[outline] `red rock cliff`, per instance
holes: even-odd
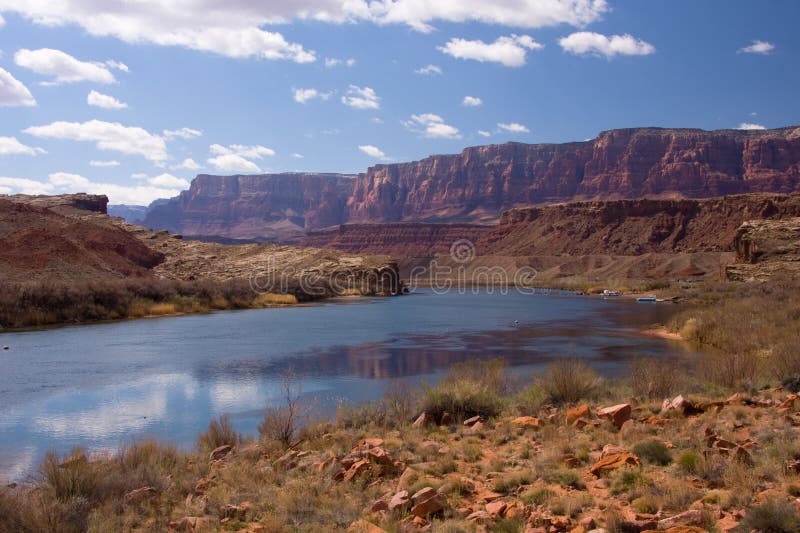
[[[352,177],[338,174],[306,174],[293,173],[247,176],[223,176],[201,175],[194,179],[189,190],[181,193],[178,197],[160,205],[152,207],[142,224],[146,226],[194,236],[217,236],[238,239],[273,240],[292,240],[303,234],[305,229],[323,227],[340,223],[343,219],[347,197],[352,189]]]

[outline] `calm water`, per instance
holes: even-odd
[[[422,291],[399,298],[345,299],[314,306],[234,312],[84,326],[0,335],[0,342],[12,348],[0,353],[0,480],[18,480],[30,473],[46,450],[67,451],[77,444],[96,451],[111,450],[131,440],[150,435],[189,447],[211,418],[228,412],[239,430],[253,434],[265,406],[279,404],[281,377],[289,368],[302,377],[303,396],[329,414],[340,401],[356,402],[380,398],[387,384],[396,379],[434,383],[453,362],[475,357],[504,357],[516,376],[527,377],[556,357],[566,355],[585,357],[601,372],[612,376],[624,370],[627,359],[638,354],[669,356],[682,350],[679,345],[637,334],[642,327],[666,320],[675,307],[559,294],[474,293],[438,295]]]

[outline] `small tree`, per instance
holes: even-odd
[[[300,419],[306,412],[299,400],[301,393],[301,384],[291,369],[283,374],[282,383],[282,388],[285,404],[279,407],[271,407],[266,410],[264,417],[258,428],[259,433],[263,439],[279,442],[287,448],[295,447],[300,441],[298,437],[300,426]]]

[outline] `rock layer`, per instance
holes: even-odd
[[[292,240],[304,231],[346,223],[403,222],[496,222],[502,212],[518,206],[584,200],[601,200],[648,197],[681,198],[704,198],[731,194],[761,192],[784,193],[800,192],[800,127],[760,131],[639,128],[602,132],[596,139],[577,143],[532,145],[517,143],[472,147],[453,155],[435,155],[416,162],[376,165],[356,177],[326,174],[274,174],[258,176],[197,176],[189,190],[164,205],[152,207],[144,223],[149,227],[191,235],[262,240]]]

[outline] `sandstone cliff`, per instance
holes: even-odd
[[[302,234],[306,228],[323,227],[342,223],[346,202],[352,188],[352,177],[338,174],[291,174],[250,176],[220,176],[200,175],[194,179],[189,190],[165,203],[152,206],[143,222],[144,226],[192,236],[216,236],[235,239],[290,242]]]
[[[292,242],[305,232],[345,223],[418,222],[496,223],[502,212],[514,207],[581,200],[600,200],[647,197],[674,198],[704,198],[731,194],[761,192],[784,193],[800,192],[800,127],[761,131],[637,128],[602,132],[596,139],[584,142],[532,145],[517,143],[472,147],[454,155],[435,155],[416,162],[377,165],[356,176],[321,174],[273,174],[258,176],[197,176],[189,190],[163,205],[152,206],[143,225],[188,235],[264,241]]]
[[[734,242],[738,261],[726,269],[728,279],[743,281],[762,280],[778,277],[787,277],[797,279],[800,275],[800,218],[788,218],[780,220],[754,220],[746,222],[737,229]]]

